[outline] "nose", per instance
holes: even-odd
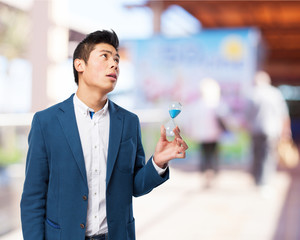
[[[111,68],[116,69],[117,70],[119,66],[119,64],[113,59],[111,63]]]
[[[112,69],[116,69],[117,70],[118,69],[118,65],[116,64],[112,64],[111,67]]]

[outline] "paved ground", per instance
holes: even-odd
[[[176,170],[172,172],[172,177],[169,182],[157,189],[150,195],[137,199],[135,205],[137,232],[138,239],[142,240],[161,239],[166,239],[179,240],[183,239],[194,240],[272,240],[276,231],[281,212],[290,182],[288,175],[280,173],[274,179],[273,183],[274,191],[267,192],[262,195],[253,187],[252,182],[247,174],[239,171],[223,170],[216,180],[213,187],[209,189],[203,188],[204,182],[203,176],[198,173],[192,172],[183,172]],[[290,240],[297,238],[286,238]],[[282,240],[285,238],[278,238]]]
[[[241,170],[235,170],[223,169],[210,188],[205,188],[204,176],[196,171],[185,171],[177,165],[171,166],[171,177],[169,181],[145,196],[134,199],[134,208],[136,223],[137,240],[165,239],[169,240],[293,240],[300,239],[300,234],[298,226],[300,222],[300,168],[289,172],[285,171],[279,171],[272,181],[272,188],[263,194],[255,188],[249,175]],[[17,228],[0,237],[1,240],[22,240],[19,224],[16,224]],[[13,216],[18,216],[20,184],[16,184],[13,188],[15,198],[14,202],[15,208]]]

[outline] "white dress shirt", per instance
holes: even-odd
[[[74,103],[75,113],[84,157],[89,191],[88,200],[88,206],[86,228],[86,235],[89,236],[96,234],[106,233],[108,231],[107,227],[106,212],[106,202],[105,198],[106,186],[106,166],[108,147],[110,118],[108,108],[108,101],[103,108],[94,114],[92,120],[89,113],[89,112],[94,110],[85,105],[75,94],[73,99]]]
[[[108,231],[106,215],[106,174],[107,158],[109,137],[110,117],[108,109],[108,100],[102,109],[97,112],[96,111],[91,119],[90,112],[94,112],[94,110],[85,105],[75,94],[73,100],[76,119],[84,157],[89,191],[88,198],[88,206],[86,228],[86,236],[91,236],[99,234],[107,233]],[[157,172],[161,175],[165,172],[166,168],[162,169],[155,164],[152,157],[152,162]]]

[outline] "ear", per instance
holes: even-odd
[[[74,62],[74,66],[78,73],[80,73],[84,71],[84,69],[85,65],[83,60],[81,59],[75,59]]]

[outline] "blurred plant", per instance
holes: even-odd
[[[29,31],[29,15],[23,11],[12,8],[0,3],[0,54],[10,59],[21,57],[25,57],[27,47]]]
[[[220,146],[220,153],[223,157],[223,161],[228,164],[245,164],[249,159],[246,157],[249,156],[249,152],[250,142],[249,133],[244,130],[236,130],[238,131],[233,131],[230,133],[225,134],[222,140],[222,144]]]
[[[3,167],[5,167],[11,164],[17,163],[21,161],[23,156],[22,152],[20,150],[16,149],[10,149],[8,150],[4,149],[0,149],[0,168]]]

